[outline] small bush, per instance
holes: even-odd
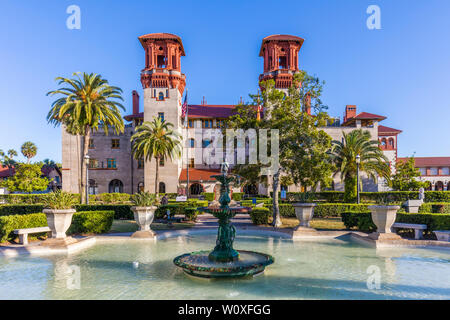
[[[243,198],[244,193],[240,192],[236,192],[232,193],[232,200],[239,201],[241,201]]]
[[[185,219],[188,221],[196,221],[197,215],[198,217],[198,212],[197,208],[190,207],[186,207],[185,209],[184,207],[184,211]]]
[[[42,213],[33,213],[35,214],[12,215],[4,216],[0,216],[0,242],[4,242],[8,240],[12,240],[17,236],[12,233],[16,229],[42,227],[47,226],[47,222],[46,215]],[[33,236],[39,236],[38,234]]]
[[[267,208],[261,207],[263,208],[255,208],[251,211],[250,212],[250,217],[252,221],[253,224],[257,225],[261,225],[268,224],[269,222],[270,214],[270,210]]]
[[[421,207],[419,209],[419,213],[439,213],[443,214],[445,213],[449,214],[450,212],[450,203],[423,203]]]
[[[104,233],[108,232],[111,228],[114,218],[114,211],[87,211],[83,212],[76,212],[73,216],[71,225],[67,233],[69,234],[80,233],[93,233],[97,234]]]
[[[200,195],[202,195],[206,198],[204,199],[208,201],[213,201],[214,199],[214,193],[210,193],[204,192]]]

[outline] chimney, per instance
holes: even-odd
[[[202,99],[201,105],[206,105],[207,103],[204,95]]]
[[[350,119],[355,117],[357,114],[357,110],[356,105],[347,105],[345,110],[344,121],[345,122]]]
[[[134,89],[132,93],[132,97],[133,113],[134,115],[139,113],[139,95],[137,91],[135,90]]]

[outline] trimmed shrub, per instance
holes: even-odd
[[[129,202],[130,200],[131,195],[130,194],[122,193],[104,193],[96,195],[95,194],[96,200],[97,201],[101,202],[104,204],[121,204]]]
[[[427,225],[427,232],[431,232],[435,230],[450,230],[450,215],[446,214],[426,213],[413,214],[409,213],[397,213],[396,222],[402,223],[423,224]],[[343,223],[348,229],[356,227],[359,231],[370,232],[376,231],[376,227],[372,220],[370,212],[357,213],[355,212],[346,212],[341,215]]]
[[[89,211],[87,212],[77,212],[73,215],[71,227],[69,229],[67,233],[69,234],[78,233],[104,233],[110,230],[114,216],[114,211]],[[8,240],[12,240],[17,236],[12,232],[16,229],[30,228],[47,226],[47,221],[45,213],[34,213],[32,214],[1,216],[0,219],[0,243]]]
[[[206,198],[204,199],[208,201],[213,201],[214,199],[214,193],[210,193],[204,192],[200,194],[202,195]]]
[[[441,213],[441,214],[445,213],[449,214],[450,212],[450,203],[423,203],[419,209],[419,213]]]
[[[198,217],[198,212],[197,208],[189,207],[185,207],[187,208],[184,208],[185,219],[188,221],[196,221],[197,215]]]
[[[16,194],[0,195],[0,199],[1,199],[5,201],[9,204],[41,204],[45,201],[43,200],[48,197],[48,193],[45,193],[41,194]],[[72,194],[76,201],[80,203],[80,195],[78,194]]]
[[[17,236],[12,233],[16,229],[30,228],[47,226],[47,222],[46,215],[42,213],[33,213],[35,214],[12,215],[4,216],[0,216],[0,242],[4,242],[8,240],[12,240]],[[32,236],[38,236],[42,234],[36,234]]]
[[[181,202],[174,204],[170,203],[167,205],[163,205],[159,206],[157,210],[155,212],[155,218],[160,219],[162,219],[166,214],[167,210],[170,210],[170,214],[173,218],[174,215],[185,215],[185,211],[184,209],[189,206],[187,202]]]
[[[111,205],[103,204],[91,204],[87,205],[83,204],[75,205],[75,209],[80,212],[89,211],[114,211],[114,219],[123,219],[130,220],[134,219],[134,215],[132,211],[131,210],[132,205],[130,204],[114,204],[116,205],[109,204]]]
[[[30,204],[22,205],[14,205],[9,204],[5,205],[0,205],[0,216],[17,215],[21,215],[39,212],[43,212],[42,211],[44,207],[43,205],[28,205]]]
[[[80,233],[93,233],[97,234],[104,233],[108,232],[111,228],[114,218],[115,212],[111,210],[112,211],[94,211],[76,212],[73,216],[71,225],[67,233],[69,234]]]
[[[241,201],[243,198],[244,193],[240,192],[236,192],[232,193],[232,200],[239,201]]]
[[[250,217],[252,221],[253,224],[258,225],[268,224],[269,223],[270,211],[268,208],[255,208],[251,211],[250,212]]]
[[[331,203],[317,204],[317,205],[314,209],[314,217],[319,217],[323,218],[328,217],[339,217],[342,213],[347,212],[368,212],[368,205],[362,204],[349,204]]]

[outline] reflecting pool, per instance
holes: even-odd
[[[264,274],[246,279],[207,280],[190,278],[172,263],[173,258],[183,253],[201,250],[210,250],[216,234],[177,237],[151,242],[116,241],[98,244],[77,254],[62,256],[0,258],[0,299],[288,299],[450,299],[450,251],[430,249],[377,249],[360,245],[347,238],[319,241],[294,241],[278,238],[268,238],[240,235],[235,240],[235,249],[264,252],[274,256],[276,262],[267,268]]]

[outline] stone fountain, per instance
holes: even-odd
[[[213,214],[218,220],[219,225],[217,236],[216,245],[213,251],[201,251],[184,254],[174,259],[174,264],[183,269],[185,273],[193,276],[207,278],[241,277],[246,276],[252,276],[263,272],[266,266],[274,263],[274,258],[269,255],[252,251],[236,250],[233,247],[236,231],[235,227],[229,221],[238,213],[244,213],[249,212],[252,208],[237,206],[230,206],[230,184],[239,181],[239,177],[228,173],[229,166],[226,162],[221,165],[221,174],[211,176],[221,183],[219,203],[208,207],[199,208],[199,210]]]

